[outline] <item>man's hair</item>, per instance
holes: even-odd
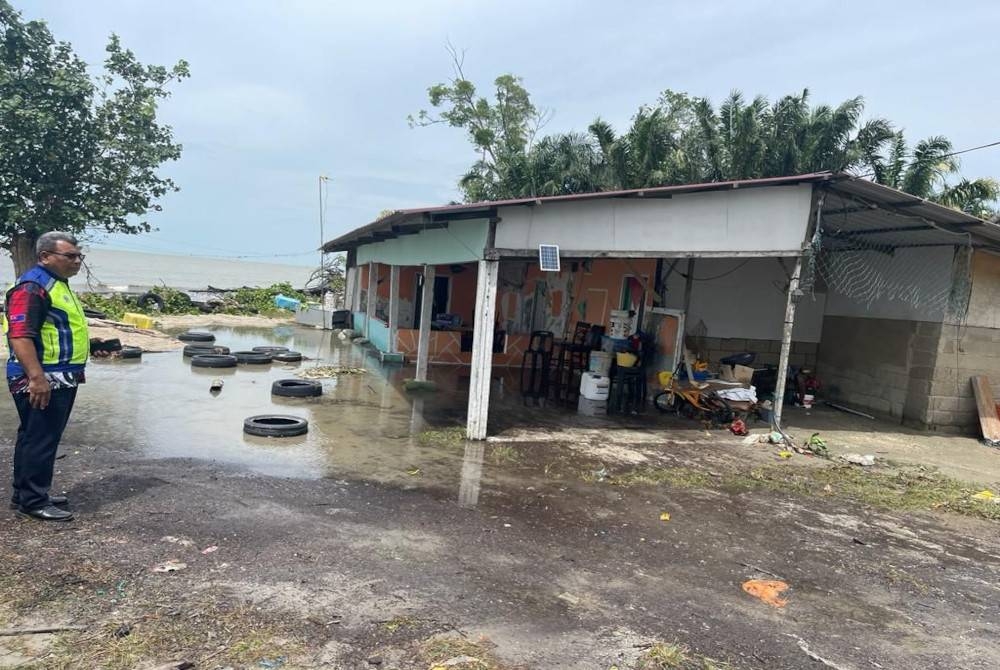
[[[54,252],[57,248],[57,244],[60,240],[76,246],[80,245],[76,237],[68,233],[57,231],[51,231],[43,234],[38,238],[35,248],[36,256],[40,256],[42,252]]]

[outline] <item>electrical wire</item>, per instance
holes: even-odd
[[[722,278],[734,273],[750,262],[753,258],[748,258],[733,268],[721,274],[709,277],[691,277],[692,281],[710,281]],[[688,275],[680,271],[676,271],[678,275],[687,279]]]
[[[1000,140],[977,146],[944,154],[940,156],[932,156],[933,160],[936,161],[988,148],[1000,146]],[[858,178],[867,178],[875,176],[875,171],[854,176]],[[909,167],[921,161],[911,161],[904,164],[903,167]],[[906,157],[913,158],[912,154]]]

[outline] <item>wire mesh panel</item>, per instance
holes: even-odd
[[[811,242],[803,291],[808,293],[822,287],[868,309],[876,305],[896,303],[930,320],[944,319],[954,322],[964,321],[971,291],[971,236],[928,224],[880,228],[839,225],[835,219],[821,225]]]

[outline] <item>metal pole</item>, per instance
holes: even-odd
[[[807,233],[803,245],[803,252],[796,259],[794,269],[789,281],[786,298],[786,307],[782,341],[778,365],[773,412],[773,424],[780,432],[784,399],[787,380],[788,362],[790,353],[797,301],[801,297],[799,288],[804,256],[806,252],[805,247],[811,242],[813,235],[819,235],[821,223],[822,210],[825,199],[825,193],[820,195],[817,203],[814,227],[807,226]]]
[[[323,329],[327,329],[327,317],[325,295],[326,282],[325,273],[325,253],[324,246],[325,242],[324,225],[324,188],[325,184],[328,180],[327,176],[320,175],[318,182],[319,209],[320,261],[319,269],[320,291],[321,315]]]
[[[776,426],[781,427],[782,410],[785,392],[787,371],[793,331],[798,290],[802,265],[802,256],[798,256],[787,290],[785,316],[777,376],[773,413],[773,419]]]

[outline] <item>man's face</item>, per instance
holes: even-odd
[[[62,240],[58,240],[54,251],[43,251],[40,256],[40,263],[45,267],[60,277],[67,279],[76,275],[79,271],[82,265],[83,256],[77,246]]]

